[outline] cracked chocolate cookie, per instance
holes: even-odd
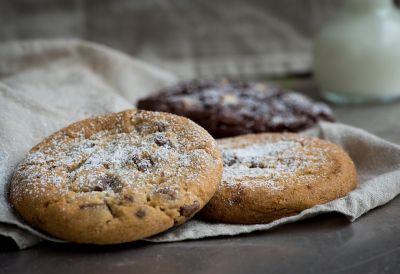
[[[167,88],[152,96],[139,100],[138,108],[142,109],[169,112],[189,118],[205,128],[216,138],[227,137],[251,133],[270,132],[297,132],[310,127],[320,120],[335,121],[332,112],[328,106],[322,103],[315,102],[305,96],[295,92],[282,90],[274,86],[258,83],[245,83],[222,80],[195,80]]]
[[[213,221],[244,224],[268,223],[277,219],[297,214],[306,209],[344,196],[357,186],[357,177],[354,165],[349,156],[339,147],[326,141],[311,137],[294,134],[255,134],[223,139],[217,141],[223,154],[224,164],[224,169],[222,181],[216,194],[199,214],[205,219]]]
[[[164,231],[189,219],[207,203],[217,189],[222,175],[222,158],[214,140],[205,130],[188,119],[171,114],[145,111],[128,110],[123,112],[92,118],[75,123],[53,134],[34,147],[18,167],[11,181],[9,195],[10,202],[25,220],[34,227],[61,239],[81,243],[109,244],[134,241]]]

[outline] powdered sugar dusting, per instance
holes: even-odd
[[[312,142],[304,142],[301,140],[287,138],[282,140],[267,140],[262,143],[241,143],[238,141],[232,145],[232,143],[221,142],[219,147],[223,150],[224,164],[224,170],[222,182],[222,187],[244,187],[254,189],[261,187],[276,191],[283,190],[287,184],[291,184],[299,182],[302,176],[309,176],[308,183],[312,183],[312,180],[316,178],[318,169],[322,167],[326,163],[327,159],[323,149],[313,147]]]
[[[90,195],[101,192],[108,195],[121,196],[127,189],[150,195],[160,193],[168,193],[168,195],[176,197],[184,189],[189,192],[187,182],[197,183],[201,187],[200,175],[215,163],[215,158],[200,147],[193,149],[187,149],[189,140],[185,138],[186,132],[174,133],[165,129],[166,123],[162,126],[149,123],[128,132],[124,132],[118,128],[114,130],[103,130],[93,134],[89,137],[85,137],[85,128],[73,138],[67,135],[53,139],[48,145],[30,153],[20,165],[15,174],[20,183],[14,185],[15,196],[25,194],[42,196],[49,188],[62,192],[64,196],[72,192],[75,196]],[[196,131],[191,130],[190,135],[196,134]],[[199,141],[204,137],[198,136]]]

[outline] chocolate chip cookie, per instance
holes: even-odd
[[[305,96],[295,92],[283,90],[273,86],[259,83],[246,83],[223,80],[196,80],[185,82],[165,89],[154,95],[140,100],[137,105],[141,109],[163,111],[187,117],[204,127],[216,138],[227,137],[251,133],[270,132],[297,132],[313,126],[318,120],[335,121],[332,112],[328,106],[322,103],[315,102]]]
[[[123,112],[92,118],[75,123],[53,134],[34,147],[18,167],[12,179],[9,194],[10,202],[25,220],[34,227],[61,239],[81,243],[109,244],[134,241],[158,233],[188,220],[207,203],[217,189],[222,175],[222,158],[214,140],[205,130],[188,119],[171,114],[145,111],[128,110]]]
[[[315,138],[293,134],[272,134],[257,134],[221,139],[218,142],[223,154],[224,164],[224,169],[222,181],[217,192],[200,214],[204,218],[212,221],[245,224],[267,223],[280,218],[297,214],[305,209],[334,200],[345,195],[357,186],[357,177],[354,165],[349,156],[339,147],[326,141]]]

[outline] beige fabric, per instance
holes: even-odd
[[[74,121],[91,116],[133,107],[135,101],[140,97],[176,81],[174,76],[103,46],[77,41],[60,40],[56,41],[40,41],[17,43],[8,43],[0,45],[0,108],[0,234],[12,238],[21,249],[33,245],[42,239],[55,240],[34,230],[27,225],[12,211],[6,200],[7,185],[14,168],[32,146],[39,142],[42,138]],[[361,182],[360,186],[346,197],[324,205],[320,205],[305,211],[296,216],[279,220],[267,225],[240,225],[210,224],[195,220],[172,230],[149,239],[149,241],[175,241],[221,235],[234,235],[259,230],[266,230],[280,224],[294,221],[327,212],[339,212],[345,215],[352,221],[373,208],[386,203],[400,193],[400,147],[382,140],[359,129],[339,124],[323,123],[307,133],[319,136],[342,146],[355,161]]]

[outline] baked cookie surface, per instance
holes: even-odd
[[[92,118],[75,123],[53,134],[34,147],[18,167],[11,181],[9,193],[10,202],[25,220],[34,227],[61,239],[82,243],[106,244],[128,242],[156,234],[183,222],[190,218],[206,204],[217,189],[222,175],[222,159],[214,139],[203,129],[188,119],[171,114],[145,111],[128,110],[123,112]]]
[[[293,134],[255,134],[217,140],[223,154],[224,162],[224,169],[222,181],[217,192],[206,206],[199,214],[205,219],[213,221],[244,224],[268,223],[279,218],[298,214],[305,209],[342,197],[357,186],[357,177],[354,165],[349,156],[339,147],[331,143],[317,138]]]
[[[293,91],[284,91],[276,87],[259,83],[245,83],[223,80],[195,80],[184,82],[172,87],[162,90],[158,93],[138,101],[138,108],[142,109],[168,112],[187,117],[194,121],[206,129],[216,138],[220,138],[252,133],[269,132],[296,132],[310,127],[320,120],[335,121],[332,112],[328,106],[322,103],[315,102],[305,96]]]

